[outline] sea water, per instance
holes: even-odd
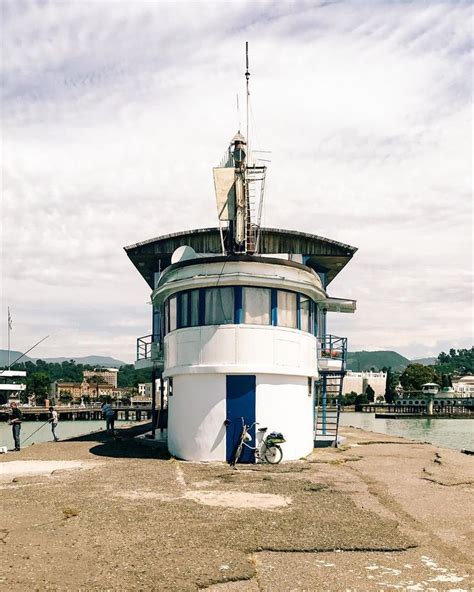
[[[457,449],[474,449],[474,419],[411,418],[392,419],[388,418],[376,418],[372,413],[342,412],[340,421],[342,426],[352,426],[379,433],[403,437],[408,439],[432,443],[443,447]]]
[[[82,421],[78,420],[74,421],[59,421],[56,432],[59,439],[66,439],[90,433],[101,429],[105,429],[105,420],[92,420]],[[30,445],[49,441],[53,441],[53,437],[50,424],[43,421],[23,421],[21,428],[21,445],[26,447]],[[12,449],[14,445],[11,426],[6,422],[0,422],[0,446],[7,446],[8,449]],[[116,425],[121,422],[116,421]]]
[[[370,431],[390,435],[399,436],[414,440],[432,443],[443,447],[474,450],[474,419],[403,418],[395,419],[375,418],[374,414],[346,412],[341,414],[341,425],[358,427]],[[60,421],[56,431],[60,439],[65,439],[105,429],[105,421],[101,420],[78,421]],[[25,421],[22,423],[21,436],[22,447],[29,445],[53,440],[50,424],[38,421]],[[0,446],[7,446],[9,450],[13,447],[12,428],[5,422],[0,422]],[[121,423],[116,421],[116,425]]]

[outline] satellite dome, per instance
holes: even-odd
[[[184,245],[177,248],[173,253],[171,259],[171,263],[174,264],[179,262],[188,260],[193,259],[197,257],[197,255],[193,248],[189,246]]]

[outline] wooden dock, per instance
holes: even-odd
[[[375,418],[396,419],[416,418],[443,419],[465,419],[474,418],[474,414],[469,412],[463,413],[434,413],[431,415],[429,415],[426,412],[422,413],[375,413]]]
[[[77,407],[61,406],[55,406],[60,421],[91,420],[102,420],[103,416],[101,408],[96,406]],[[151,406],[144,407],[118,406],[113,408],[116,412],[116,420],[137,421],[150,420],[152,417],[152,411]],[[47,421],[49,414],[48,407],[20,407],[24,421]],[[0,421],[7,421],[12,413],[8,407],[0,408]]]
[[[470,399],[457,399],[451,401],[450,404],[439,404],[435,399],[432,410],[432,413],[428,413],[428,405],[424,402],[399,402],[390,404],[384,403],[370,403],[362,406],[361,411],[368,413],[374,413],[376,418],[414,418],[418,417],[443,418],[474,418],[474,407]]]

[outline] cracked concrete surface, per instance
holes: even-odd
[[[178,462],[162,451],[141,446],[127,437],[125,429],[121,441],[108,441],[103,433],[62,443],[38,445],[15,456],[15,462],[74,460],[83,464],[100,458],[100,463],[86,471],[73,471],[3,484],[0,514],[0,546],[3,566],[12,570],[0,573],[0,590],[123,590],[183,591],[203,589],[228,592],[342,590],[362,591],[389,590],[471,590],[473,458],[454,451],[351,429],[343,429],[349,444],[340,450],[316,450],[308,460],[276,466],[260,465],[233,471],[222,464]],[[284,505],[260,506],[253,500],[288,500]],[[8,456],[0,458],[0,468],[8,462]]]

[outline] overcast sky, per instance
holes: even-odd
[[[122,250],[125,245],[175,231],[216,225],[212,172],[237,129],[236,94],[244,95],[244,44],[249,40],[254,147],[273,151],[267,178],[265,225],[314,233],[359,247],[351,263],[329,287],[330,295],[358,300],[356,315],[330,315],[330,332],[350,337],[350,350],[392,349],[412,358],[436,354],[448,348],[471,345],[471,190],[471,10],[469,2],[356,2],[128,2],[27,2],[2,0],[2,244],[1,347],[7,348],[7,305],[13,316],[12,349],[23,351],[46,334],[52,335],[35,352],[37,357],[107,355],[131,362],[134,358],[136,337],[151,333],[149,288]]]

